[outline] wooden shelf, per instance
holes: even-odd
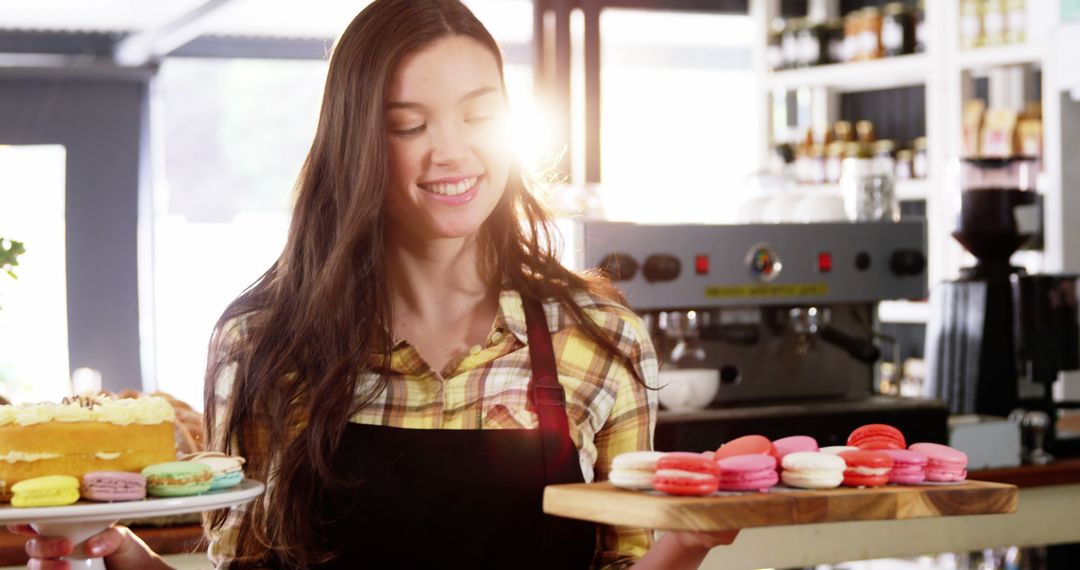
[[[914,54],[874,60],[825,65],[800,69],[779,71],[766,75],[766,86],[773,91],[795,89],[805,87],[821,87],[850,92],[855,91],[868,91],[924,84],[929,74],[929,61],[926,54]]]
[[[1031,42],[1027,43],[977,48],[958,51],[956,58],[957,64],[961,71],[994,67],[1039,63],[1043,60],[1045,53],[1045,47],[1040,44]]]

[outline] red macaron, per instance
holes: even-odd
[[[762,454],[776,456],[776,450],[771,441],[766,437],[759,435],[747,435],[732,440],[724,444],[715,451],[714,458],[717,461],[730,457],[745,455]]]
[[[666,454],[658,460],[653,485],[656,490],[673,495],[680,495],[699,496],[711,494],[717,490],[719,469],[715,461],[708,457],[699,453],[677,452],[672,452]]]
[[[860,450],[858,451],[846,451],[838,454],[845,462],[847,466],[844,473],[843,485],[857,487],[881,486],[888,482],[893,464],[893,460],[886,454],[880,451],[868,450]]]
[[[865,450],[898,449],[906,449],[907,445],[904,436],[897,428],[884,424],[869,424],[860,427],[853,431],[847,440],[847,444]]]

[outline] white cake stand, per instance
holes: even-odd
[[[240,505],[250,502],[263,492],[265,487],[261,482],[245,479],[236,487],[193,496],[169,498],[150,498],[140,501],[101,503],[82,501],[72,505],[55,507],[16,508],[9,505],[0,507],[0,524],[29,524],[41,535],[68,538],[75,546],[73,555],[67,559],[73,569],[96,570],[107,570],[103,559],[89,557],[83,547],[84,541],[122,519],[179,515]]]

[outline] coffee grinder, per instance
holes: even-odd
[[[1022,404],[1040,409],[1053,408],[1050,387],[1059,371],[1077,368],[1076,353],[1080,348],[1075,332],[1076,308],[1075,284],[1075,277],[1060,275],[1029,275],[1021,268],[1010,264],[1010,257],[1040,232],[1041,219],[1035,187],[1038,161],[1030,157],[970,158],[961,160],[961,178],[956,223],[952,236],[976,258],[975,266],[962,269],[960,279],[938,284],[931,295],[931,320],[927,329],[927,356],[928,393],[947,402],[952,413],[1008,416]],[[1035,385],[1042,386],[1030,400],[1020,388]]]

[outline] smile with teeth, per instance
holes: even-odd
[[[479,177],[471,177],[454,183],[418,184],[423,190],[437,194],[449,196],[454,196],[462,194],[472,189]]]

